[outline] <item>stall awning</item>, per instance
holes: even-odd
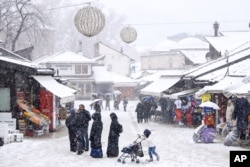
[[[144,95],[160,96],[162,92],[166,90],[171,87],[181,79],[179,78],[162,78],[155,80],[155,81],[146,87],[142,89],[141,89],[140,93]]]
[[[238,83],[243,80],[243,77],[236,77],[226,76],[226,77],[222,79],[222,80],[211,86],[207,86],[203,88],[205,89],[207,93],[221,93],[226,90],[227,90],[227,88]]]
[[[60,101],[61,103],[65,103],[74,101],[75,99],[74,93],[76,93],[76,90],[75,90],[57,82],[52,76],[31,76],[37,81],[44,87],[53,94],[61,98]]]
[[[187,96],[193,94],[197,91],[199,90],[197,89],[189,89],[187,90],[186,90],[172,94],[168,95],[164,95],[164,97],[167,97],[171,99],[177,99],[181,97]]]

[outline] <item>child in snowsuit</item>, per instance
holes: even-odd
[[[148,162],[152,162],[153,160],[153,154],[156,158],[158,162],[160,158],[159,156],[156,152],[155,149],[156,151],[156,147],[154,143],[153,142],[152,138],[151,131],[147,129],[145,129],[143,133],[144,135],[143,137],[144,139],[147,143],[148,148],[148,152],[150,159],[149,158]]]

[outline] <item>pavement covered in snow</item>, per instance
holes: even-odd
[[[194,143],[192,139],[194,128],[192,127],[181,127],[177,125],[159,123],[153,120],[148,123],[137,124],[136,117],[135,108],[138,101],[129,101],[127,113],[121,109],[118,112],[113,110],[109,111],[102,110],[102,115],[103,127],[102,140],[104,158],[98,159],[91,158],[89,152],[85,152],[81,155],[77,155],[74,153],[69,151],[69,140],[67,134],[67,128],[63,127],[56,132],[47,134],[43,136],[30,138],[31,137],[25,137],[24,142],[7,144],[0,148],[0,167],[57,167],[78,167],[82,166],[95,167],[122,166],[142,166],[173,167],[229,167],[229,154],[230,150],[249,150],[249,148],[236,146],[227,147],[223,145],[223,138],[217,136],[213,144]],[[119,144],[120,150],[124,147],[129,145],[137,138],[137,134],[141,134],[145,128],[151,129],[156,145],[156,151],[160,156],[160,161],[146,162],[148,158],[147,149],[143,143],[144,157],[140,157],[140,163],[131,162],[130,158],[127,159],[125,164],[119,163],[116,158],[107,158],[106,153],[109,128],[111,121],[109,115],[112,111],[117,113],[119,122],[123,125],[123,133],[121,134]],[[83,103],[90,112],[95,112],[89,108],[90,101],[76,101],[74,106],[78,107],[78,104]]]

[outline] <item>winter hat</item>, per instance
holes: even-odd
[[[147,138],[148,138],[151,133],[152,132],[148,129],[145,129],[143,133]]]
[[[101,114],[97,112],[96,112],[92,114],[92,119],[95,120],[101,120]]]
[[[118,118],[116,114],[115,113],[111,113],[110,116],[111,120],[117,120]]]

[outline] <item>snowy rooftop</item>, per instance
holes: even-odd
[[[206,62],[207,62],[206,55],[209,51],[208,49],[196,50],[198,49],[195,49],[191,50],[181,50],[182,55],[183,54],[191,61],[195,64],[202,64]]]
[[[151,51],[169,51],[173,49],[175,50],[178,49],[178,50],[181,49],[207,49],[209,48],[209,44],[208,43],[201,40],[197,38],[193,37],[187,37],[189,38],[185,38],[178,42],[177,42],[170,40],[166,39],[166,40],[160,42],[151,49]]]
[[[178,42],[176,46],[171,49],[175,49],[199,49],[197,48],[201,49],[202,47],[202,49],[207,48],[207,49],[209,48],[209,44],[208,43],[201,40],[197,38],[193,37],[187,37],[189,38],[185,38]]]
[[[17,64],[28,67],[33,68],[38,68],[42,67],[38,65],[39,64],[33,63],[27,59],[24,58],[14,53],[3,48],[0,48],[0,49],[4,50],[5,53],[7,53],[7,55],[0,51],[0,60],[11,63]]]
[[[154,73],[150,75],[145,76],[137,80],[140,82],[147,82],[156,81],[154,80],[158,79],[162,77],[163,78],[167,77],[165,78],[172,77],[179,77],[183,74],[184,70],[156,70],[158,71],[154,71]]]
[[[230,55],[230,54],[226,57],[222,57],[212,61],[210,61],[204,64],[190,70],[184,73],[185,77],[189,78],[190,77],[198,77],[199,80],[210,80],[214,79],[215,80],[219,80],[223,78],[223,75],[225,75],[228,68],[230,76],[231,75],[248,75],[250,68],[249,60],[250,56],[250,50],[249,48],[235,54]],[[214,72],[210,71],[212,70],[216,70]],[[230,64],[229,68],[226,67]],[[218,68],[218,70],[215,69]],[[220,68],[223,67],[225,68]]]
[[[66,63],[64,62],[73,63],[95,63],[95,61],[83,56],[70,51],[61,51],[63,52],[59,52],[53,55],[48,55],[34,61],[35,62],[40,64],[41,63]]]
[[[224,55],[226,51],[230,52],[239,47],[243,44],[249,41],[250,41],[250,32],[222,32],[223,36],[211,37],[207,37],[205,38],[219,53],[220,51],[222,55]]]
[[[94,75],[95,79],[96,82],[99,83],[111,82],[115,84],[126,84],[130,83],[135,85],[136,83],[136,81],[128,77],[118,74],[115,74],[117,73],[107,71],[106,67],[104,66],[93,66]]]

